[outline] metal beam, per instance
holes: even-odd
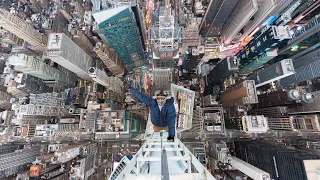
[[[173,156],[171,157],[167,157],[168,161],[176,161],[183,160],[187,161],[192,159],[191,158],[190,156]],[[161,161],[161,157],[137,157],[137,161]]]
[[[144,147],[143,152],[154,151],[162,151],[162,149],[160,148],[145,148]],[[183,148],[166,148],[166,151],[183,151]]]
[[[162,180],[169,180],[169,174],[168,165],[168,161],[166,151],[164,148],[161,154],[161,176]]]

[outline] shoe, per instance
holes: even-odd
[[[174,142],[174,136],[168,136],[167,141],[170,142]]]

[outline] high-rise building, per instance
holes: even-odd
[[[234,41],[242,41],[244,38],[241,37],[242,33],[244,37],[250,33],[265,20],[272,10],[276,5],[280,1],[276,2],[267,1],[249,0],[250,1],[243,0],[239,0],[238,3],[232,12],[227,22],[223,26],[221,32],[222,42],[227,45]]]
[[[254,80],[257,88],[258,87],[259,87],[275,81],[280,80],[286,77],[293,75],[295,72],[293,64],[291,59],[285,59],[280,62],[276,63],[266,67],[261,70],[254,73],[247,78],[249,80]]]
[[[181,133],[181,139],[196,139],[200,137],[204,132],[203,126],[202,113],[202,109],[199,107],[198,107],[193,111],[192,128],[189,130],[185,131]]]
[[[93,15],[98,25],[98,27],[101,33],[99,35],[104,42],[115,50],[117,54],[120,58],[126,65],[128,69],[133,69],[133,68],[141,66],[145,64],[144,60],[145,60],[144,54],[143,43],[140,33],[138,21],[134,11],[135,3],[130,3],[131,5],[127,6],[125,5],[110,9],[98,12]]]
[[[259,104],[257,104],[257,107],[262,108],[276,106],[291,106],[293,107],[300,103],[307,104],[313,104],[314,98],[313,94],[308,91],[306,91],[306,89],[297,87],[299,88],[295,89],[288,90],[284,89],[278,89],[273,91],[267,92],[263,92],[258,96],[259,102]]]
[[[252,109],[251,113],[255,115],[263,115],[267,117],[283,117],[288,115],[288,107],[286,106],[274,106],[276,107],[271,107],[255,109]]]
[[[94,81],[105,87],[109,87],[109,86],[111,79],[104,71],[94,67],[90,67],[88,71],[90,76],[91,76]]]
[[[211,135],[220,134],[224,131],[224,119],[223,108],[218,106],[214,106],[216,107],[208,107],[202,108],[202,115],[203,121],[202,125],[203,133],[207,135]]]
[[[75,164],[71,166],[71,172],[70,177],[72,178],[89,179],[90,176],[94,173],[95,173],[96,164],[97,152],[98,148],[96,143],[88,143],[90,144],[85,144],[81,145],[80,154],[80,158],[76,160],[74,160]]]
[[[11,153],[15,151],[16,150],[22,149],[23,147],[23,145],[22,145],[6,144],[5,145],[1,145],[0,148],[0,152],[1,156],[3,154]]]
[[[88,72],[88,69],[93,66],[93,59],[74,42],[66,35],[62,33],[50,33],[49,35],[48,46],[46,52],[44,53],[44,57],[49,59],[55,62],[69,70],[77,75],[82,78],[87,80],[91,80],[92,79]]]
[[[268,119],[263,116],[259,115],[260,116],[244,116],[240,119],[242,119],[242,128],[244,132],[251,133],[258,133],[267,132],[269,130],[267,120]]]
[[[288,9],[286,13],[283,13],[282,17],[278,19],[280,21],[278,23],[286,22],[296,16],[294,19],[294,24],[299,24],[299,22],[306,22],[303,24],[301,24],[299,28],[292,28],[291,35],[292,33],[292,38],[286,45],[286,46],[280,49],[279,54],[296,54],[303,51],[305,49],[300,47],[306,46],[310,47],[316,45],[318,41],[318,36],[320,24],[319,22],[320,18],[319,16],[314,16],[310,15],[317,9],[318,2],[308,1],[294,1]]]
[[[28,50],[28,43],[24,40],[9,31],[7,31],[3,29],[1,29],[0,32],[1,32],[1,36],[0,38],[2,43],[6,43],[12,45],[13,45],[12,50],[10,51],[15,52],[19,52],[23,51],[29,55],[33,55],[34,53],[32,50],[31,52],[29,48]]]
[[[142,115],[139,115],[133,112],[125,110],[126,111],[118,110],[116,111],[97,111],[97,117],[92,117],[94,114],[91,115],[90,120],[91,118],[93,123],[90,124],[96,123],[93,125],[95,126],[91,126],[92,129],[95,128],[95,138],[96,140],[111,139],[132,139],[136,137],[140,133],[144,132],[146,125],[146,121]]]
[[[232,87],[224,92],[220,99],[221,104],[225,107],[240,106],[248,104],[254,104],[258,103],[258,99],[256,89],[255,84],[253,80],[247,80],[245,81],[240,83]]]
[[[14,69],[19,71],[39,78],[43,80],[43,82],[44,82],[49,85],[49,86],[53,84],[62,85],[66,88],[67,87],[74,87],[76,84],[79,78],[72,72],[66,69],[60,65],[56,68],[50,65],[35,57],[22,54],[16,54],[18,55],[13,55],[8,58],[8,62],[9,64],[14,66]]]
[[[237,56],[241,63],[240,70],[241,68],[240,74],[247,74],[252,71],[265,64],[273,58],[278,55],[278,48],[283,48],[291,37],[289,26],[266,26],[257,37],[256,37],[247,44],[244,49],[237,53]],[[254,50],[248,50],[252,48]]]
[[[30,44],[29,48],[37,52],[37,53],[41,53],[45,51],[47,43],[47,36],[44,35],[34,28],[33,25],[28,23],[17,15],[13,14],[6,10],[1,8],[0,11],[0,20],[1,26],[5,29],[9,31]]]
[[[309,167],[305,165],[306,160],[312,160],[320,158],[318,154],[314,152],[298,150],[289,149],[280,145],[274,145],[267,143],[261,142],[239,141],[234,142],[235,148],[235,156],[247,162],[256,167],[269,173],[272,179],[280,180],[289,179],[296,180],[307,179],[308,169]]]
[[[268,125],[270,129],[277,130],[299,131],[310,131],[310,132],[314,131],[316,132],[320,131],[319,118],[317,115],[307,115],[303,116],[296,116],[284,117],[272,118],[268,118]]]
[[[0,155],[0,160],[1,158],[0,165],[0,178],[5,178],[11,175],[17,174],[19,172],[27,169],[27,165],[32,162],[36,160],[36,157],[40,155],[40,151],[41,147],[39,146],[31,146],[33,147],[23,149],[21,150],[17,150],[14,152]]]
[[[56,121],[58,116],[64,116],[69,115],[68,110],[65,105],[65,98],[63,94],[57,93],[45,93],[41,94],[30,94],[28,98],[24,98],[20,99],[20,102],[16,102],[14,106],[15,113],[15,117],[12,123],[18,125],[21,129],[25,129],[27,133],[26,134],[31,137],[35,134],[46,134],[44,135],[36,135],[39,136],[51,136],[53,131],[58,131],[58,124],[50,124]],[[41,126],[44,124],[48,124],[48,126]],[[47,132],[46,129],[50,129],[50,132]],[[39,131],[39,133],[36,132]]]
[[[173,70],[171,69],[159,69],[155,71],[153,76],[154,80],[154,84],[155,90],[169,90],[170,88],[170,83],[173,82]]]
[[[198,33],[199,31],[198,22],[196,20],[192,20],[191,22],[187,24],[185,29],[184,32],[184,36],[182,44],[182,48],[180,48],[180,51],[183,55],[188,47],[189,46],[198,46],[199,44],[199,40],[200,38]]]
[[[183,32],[184,28],[178,24],[174,16],[173,11],[169,5],[170,4],[165,4],[165,6],[159,6],[159,17],[154,22],[152,26],[149,30],[148,38],[151,45],[153,56],[153,61],[157,60],[162,61],[168,60],[172,61],[179,58],[179,48],[181,43],[184,36]],[[174,68],[172,67],[162,67],[163,68]]]
[[[7,92],[1,91],[0,92],[0,108],[3,109],[11,109],[11,105],[10,100],[12,97],[12,95]]]
[[[237,58],[232,56],[231,57],[227,57],[223,59],[211,70],[207,76],[208,78],[207,77],[208,86],[205,87],[207,88],[212,88],[213,85],[222,83],[223,80],[239,70],[239,62]]]
[[[219,33],[222,27],[232,11],[237,4],[238,0],[226,0],[228,1],[223,0],[219,0],[214,2],[212,1],[211,0],[209,4],[200,26],[200,34],[204,37],[210,37],[217,36]]]
[[[283,86],[289,86],[297,84],[302,82],[305,81],[314,79],[320,75],[320,72],[317,67],[320,65],[320,59],[319,61],[320,55],[320,49],[317,49],[297,58],[293,60],[293,65],[295,69],[295,74],[292,75],[287,77],[280,80],[280,84]]]
[[[52,92],[53,88],[48,86],[47,84],[42,81],[42,79],[26,74],[22,73],[21,73],[11,72],[5,77],[9,78],[5,80],[4,85],[6,88],[7,86],[7,92],[11,94],[16,97],[23,97],[30,93],[41,93]]]
[[[94,173],[95,173],[96,164],[95,159],[96,158],[95,154],[91,154],[93,155],[88,155],[88,156],[75,161],[75,165],[71,167],[71,171],[70,178],[73,179],[89,179],[90,176]]]
[[[115,75],[121,75],[124,73],[125,67],[124,63],[123,62],[114,50],[108,47],[102,43],[101,42],[96,44],[96,48],[95,51],[98,56],[103,62],[109,70],[110,71]]]
[[[76,31],[73,35],[72,40],[84,51],[89,55],[92,57],[95,57],[95,54],[93,50],[94,46],[87,36],[85,34],[83,31],[79,30],[80,31]]]

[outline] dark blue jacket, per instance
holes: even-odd
[[[137,90],[133,88],[131,88],[131,92],[136,98],[150,107],[150,114],[153,125],[160,127],[164,127],[168,126],[169,134],[169,136],[175,136],[175,127],[176,115],[176,111],[174,107],[174,99],[173,97],[165,103],[160,112],[160,110],[156,100],[146,96]]]

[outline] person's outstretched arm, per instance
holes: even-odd
[[[169,137],[173,137],[175,136],[176,122],[176,111],[174,105],[172,105],[168,110],[167,114],[169,122],[168,126],[169,136]]]
[[[140,101],[144,103],[148,106],[150,106],[154,100],[154,99],[151,98],[145,95],[137,90],[133,88],[130,88],[130,92]]]

